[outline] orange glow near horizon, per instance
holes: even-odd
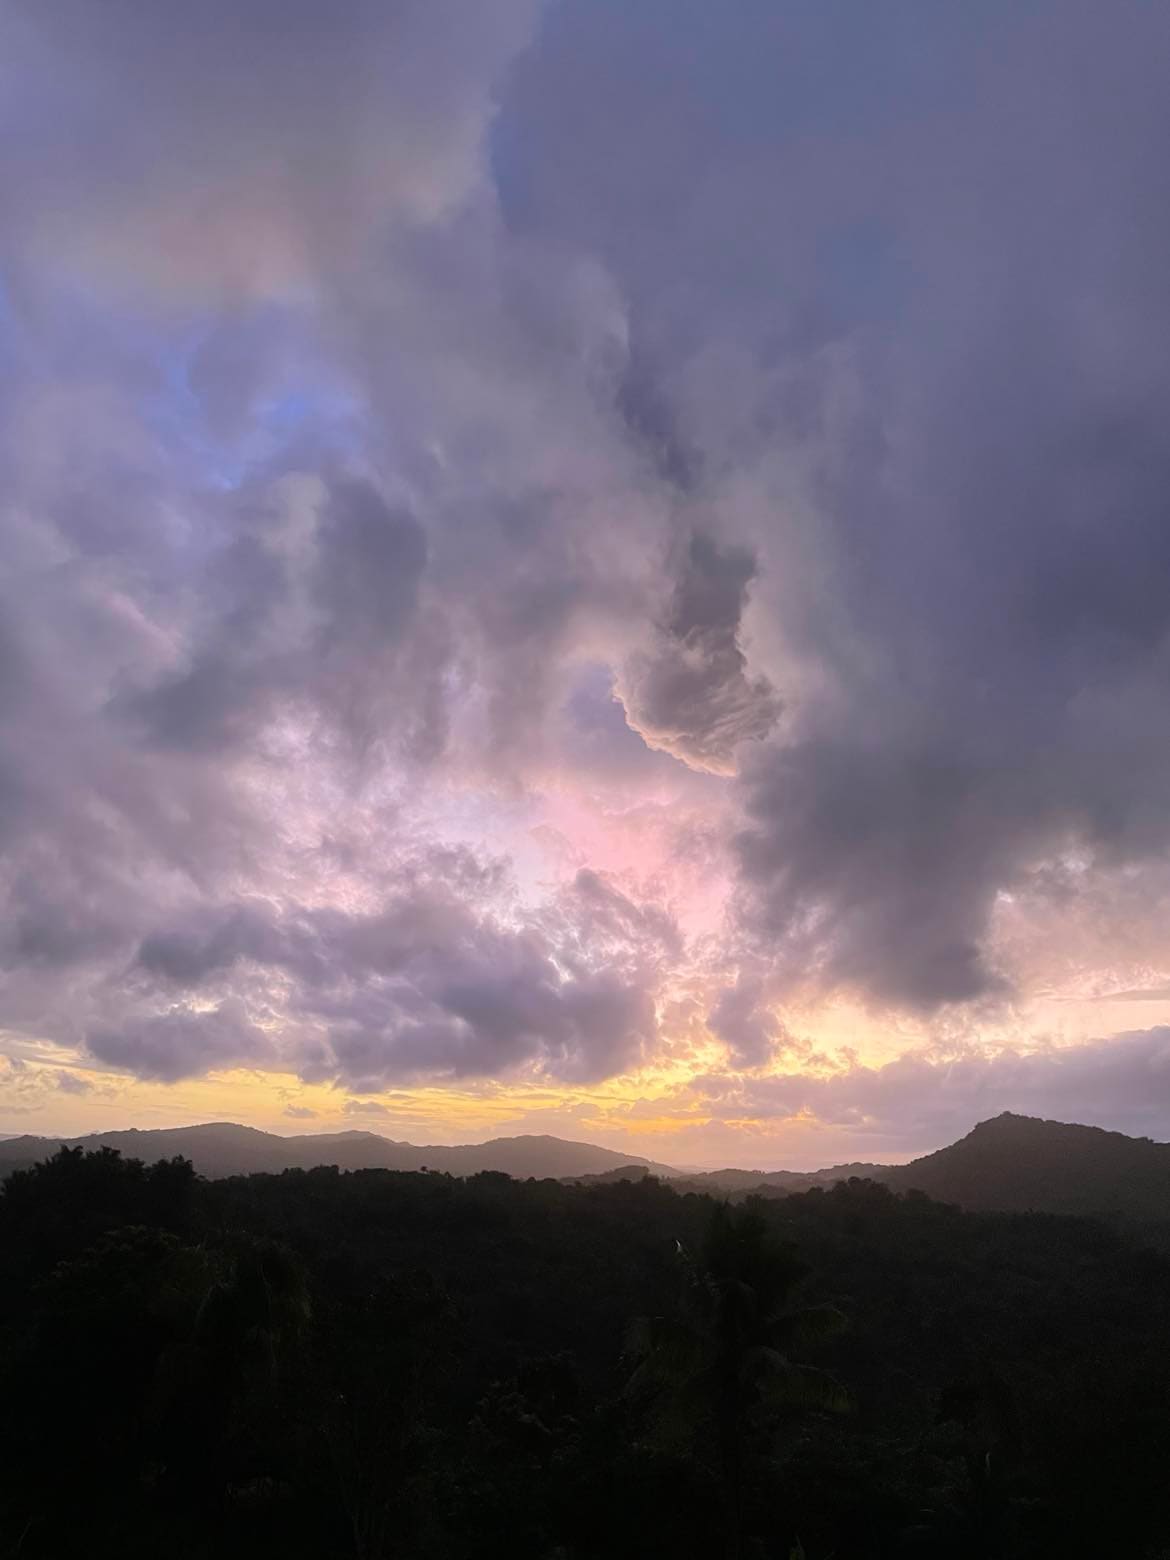
[[[414,1143],[450,1144],[525,1133],[549,1133],[692,1168],[811,1168],[859,1157],[881,1162],[910,1157],[868,1138],[864,1119],[836,1128],[803,1110],[777,1117],[740,1111],[724,1121],[718,1102],[691,1088],[692,1080],[721,1072],[723,1049],[710,1034],[699,1044],[689,1035],[678,1056],[601,1084],[569,1087],[519,1079],[392,1088],[353,1095],[328,1084],[305,1083],[292,1074],[238,1068],[166,1085],[84,1065],[65,1047],[26,1047],[24,1062],[0,1072],[0,1132],[75,1137],[132,1125],[146,1129],[228,1120],[283,1134],[363,1130]],[[877,1069],[922,1046],[926,1032],[888,1023],[841,999],[803,1014],[811,1052],[751,1074],[759,1082],[796,1076],[835,1077],[855,1067]],[[1045,999],[997,1030],[998,1041],[1009,1046],[1044,1025],[1059,1046],[1091,1041],[1113,1012],[1133,1003]],[[1153,1017],[1170,1020],[1170,999],[1153,1003]],[[921,1153],[941,1145],[924,1138],[912,1148]]]

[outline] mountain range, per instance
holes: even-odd
[[[77,1138],[17,1137],[0,1142],[0,1176],[50,1157],[63,1145],[91,1150],[108,1145],[126,1156],[151,1162],[179,1156],[190,1160],[198,1172],[211,1178],[333,1164],[346,1171],[376,1168],[409,1171],[431,1169],[464,1176],[485,1170],[501,1171],[518,1178],[534,1177],[575,1178],[625,1167],[666,1177],[678,1175],[673,1168],[599,1146],[534,1135],[499,1138],[480,1144],[449,1146],[408,1144],[362,1130],[285,1136],[227,1122],[176,1128],[100,1132]]]
[[[979,1211],[1035,1211],[1076,1214],[1118,1214],[1142,1220],[1170,1220],[1170,1145],[1095,1127],[1049,1121],[1006,1112],[975,1126],[972,1131],[951,1145],[902,1165],[848,1164],[811,1172],[722,1170],[685,1178],[686,1187],[698,1191],[721,1191],[734,1197],[754,1192],[779,1197],[857,1177],[881,1182],[897,1192],[920,1191],[935,1199]]]
[[[282,1136],[231,1123],[213,1123],[181,1128],[115,1131],[69,1139],[23,1136],[0,1140],[0,1176],[47,1158],[63,1144],[91,1149],[106,1146],[147,1161],[178,1156],[190,1159],[199,1173],[212,1177],[336,1164],[342,1170],[378,1168],[411,1171],[427,1168],[463,1176],[486,1170],[526,1177],[614,1181],[652,1175],[671,1180],[680,1191],[708,1192],[737,1198],[754,1193],[778,1197],[859,1177],[878,1181],[899,1192],[916,1191],[970,1209],[1120,1215],[1145,1220],[1170,1219],[1170,1145],[1095,1128],[1005,1113],[980,1124],[955,1143],[903,1165],[845,1164],[811,1172],[726,1169],[692,1174],[622,1152],[548,1136],[515,1136],[468,1146],[412,1145],[365,1131]]]

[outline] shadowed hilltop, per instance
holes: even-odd
[[[808,1173],[787,1171],[765,1173],[725,1170],[686,1178],[686,1185],[697,1190],[722,1190],[732,1195],[783,1196],[856,1178],[880,1182],[899,1194],[914,1191],[972,1210],[1090,1214],[1119,1214],[1138,1219],[1164,1219],[1170,1216],[1170,1145],[1093,1127],[1049,1121],[1006,1112],[981,1123],[957,1142],[903,1165],[848,1164]]]
[[[972,1210],[1023,1211],[1080,1214],[1121,1213],[1138,1219],[1164,1219],[1170,1216],[1170,1145],[1094,1127],[1041,1120],[1006,1112],[980,1124],[958,1142],[904,1166],[884,1168],[875,1176],[896,1191],[919,1190],[938,1200],[953,1202]]]
[[[537,1135],[493,1139],[482,1144],[450,1146],[408,1144],[365,1131],[284,1136],[233,1123],[211,1123],[179,1128],[101,1132],[78,1138],[20,1137],[0,1142],[0,1175],[50,1158],[61,1146],[117,1149],[126,1157],[150,1162],[177,1157],[189,1159],[197,1172],[210,1178],[334,1165],[343,1170],[376,1169],[415,1171],[425,1168],[464,1176],[487,1170],[506,1173],[517,1178],[577,1177],[635,1165],[642,1171],[671,1178],[679,1173],[670,1167],[597,1146]]]
[[[1004,1113],[978,1125],[959,1141],[904,1165],[844,1164],[813,1171],[752,1171],[732,1168],[693,1174],[622,1152],[548,1136],[525,1135],[459,1146],[413,1145],[364,1131],[282,1136],[231,1123],[213,1123],[174,1129],[114,1131],[67,1139],[29,1136],[0,1140],[0,1175],[43,1161],[64,1145],[94,1149],[107,1146],[147,1162],[179,1156],[190,1160],[197,1172],[212,1178],[334,1165],[341,1169],[435,1170],[463,1176],[485,1171],[503,1172],[515,1178],[617,1180],[652,1175],[671,1181],[676,1190],[721,1194],[736,1200],[748,1195],[785,1196],[858,1178],[879,1182],[898,1192],[918,1191],[972,1210],[1116,1214],[1142,1219],[1164,1219],[1170,1214],[1170,1145],[1100,1129]]]

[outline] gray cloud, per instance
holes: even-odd
[[[739,886],[726,966],[756,970],[714,1000],[709,1020],[739,1066],[763,1066],[779,1042],[766,1009],[796,979],[919,1010],[1003,994],[1013,973],[999,906],[1076,866],[1079,925],[1092,924],[1094,886],[1166,857],[1170,836],[1168,448],[1170,232],[1159,177],[1170,117],[1162,76],[1170,22],[1158,7],[937,3],[639,4],[395,3],[204,5],[49,1],[0,13],[0,69],[19,153],[0,154],[6,291],[0,303],[0,528],[0,1021],[160,1080],[265,1061],[351,1084],[520,1073],[587,1082],[635,1064],[659,1045],[654,1006],[693,957],[657,892],[585,870],[557,891],[433,840],[474,813],[515,819],[540,787],[627,821],[686,809],[696,876],[720,877],[719,832],[735,800]]]
[[[93,1086],[90,1081],[76,1074],[61,1069],[56,1075],[56,1082],[58,1090],[71,1095],[82,1096],[89,1094],[92,1090]]]
[[[680,958],[682,942],[672,920],[656,905],[638,905],[587,872],[549,909],[509,927],[432,872],[364,915],[325,908],[280,910],[260,903],[197,909],[186,924],[142,939],[129,988],[139,1006],[179,992],[231,1001],[230,992],[248,992],[251,1003],[280,1014],[281,1038],[272,1040],[271,1054],[312,1079],[337,1078],[362,1091],[400,1080],[497,1076],[526,1072],[567,1081],[592,1081],[619,1073],[652,1053],[658,1032],[652,994],[664,960]],[[121,1032],[103,1030],[87,1038],[94,1056],[147,1076],[165,1076],[190,1024],[189,1009],[172,1009],[165,1019],[139,1018]],[[224,1025],[190,1034],[192,1053],[208,1066],[235,1043]]]
[[[147,1016],[127,1019],[116,1028],[92,1030],[87,1037],[88,1049],[97,1061],[132,1072],[140,1077],[170,1083],[215,1069],[270,1063],[276,1058],[270,1038],[248,1021],[242,1002],[229,998],[214,1009],[177,1007]]]
[[[180,985],[199,986],[210,976],[228,970],[244,958],[265,962],[275,962],[287,957],[286,944],[273,922],[271,906],[238,905],[221,912],[202,906],[182,930],[152,932],[143,939],[138,949],[137,961],[144,971]]]
[[[373,729],[388,727],[381,717],[386,699],[395,699],[398,730],[407,741],[415,736],[428,751],[442,738],[421,736],[428,719],[430,679],[443,674],[441,654],[424,674],[402,647],[416,609],[427,558],[426,536],[414,516],[391,507],[369,481],[340,477],[301,496],[297,547],[289,547],[288,516],[261,514],[259,525],[243,527],[210,556],[203,586],[209,612],[182,667],[150,687],[115,701],[114,710],[141,725],[146,741],[167,750],[213,752],[254,746],[267,724],[287,709],[306,711],[366,744]]]
[[[1156,66],[1170,40],[1166,15],[1134,2],[1110,11],[994,5],[974,11],[907,0],[888,11],[794,3],[706,15],[655,4],[633,16],[577,5],[557,9],[505,106],[506,202],[525,231],[552,230],[601,254],[631,301],[632,350],[655,365],[658,417],[693,454],[688,482],[717,519],[715,535],[750,545],[761,562],[752,618],[787,708],[782,737],[745,775],[740,926],[754,947],[778,949],[783,964],[892,1004],[923,1008],[995,994],[1003,984],[988,939],[997,894],[1039,863],[1073,850],[1100,866],[1163,854],[1170,842],[1170,749],[1160,714],[1167,691],[1166,377],[1167,316],[1158,279],[1170,257],[1170,226],[1152,183],[1153,153],[1170,126]],[[688,688],[651,663],[645,672],[650,706]],[[586,113],[586,95],[605,78],[607,114]]]
[[[691,536],[665,621],[658,627],[653,650],[636,652],[624,666],[619,688],[629,722],[650,746],[661,749],[701,769],[733,773],[738,747],[766,736],[778,720],[780,704],[766,678],[749,675],[739,636],[748,588],[756,573],[755,560],[745,549],[725,547],[702,533]]]
[[[842,1129],[871,1152],[895,1154],[933,1149],[969,1131],[976,1123],[1006,1110],[1051,1119],[1079,1122],[1140,1135],[1165,1136],[1170,1102],[1170,1029],[1159,1027],[1066,1047],[1054,1047],[1026,1053],[1010,1050],[945,1059],[912,1053],[876,1068],[854,1064],[832,1075],[791,1074],[752,1078],[715,1075],[695,1080],[693,1088],[707,1110],[724,1122],[786,1120],[807,1112],[826,1128]]]
[[[946,749],[927,755],[881,745],[875,751],[845,737],[831,743],[808,741],[764,759],[748,776],[748,825],[740,838],[743,925],[757,944],[784,939],[790,959],[802,959],[806,973],[819,970],[829,985],[851,985],[888,1002],[930,1008],[946,1000],[963,1001],[995,990],[1000,981],[980,946],[995,888],[1009,880],[1019,852],[1060,842],[1057,822],[1050,840],[1038,839],[1012,812],[1014,777],[1008,772],[976,774]]]
[[[5,97],[36,122],[21,157],[0,162],[0,189],[29,263],[128,270],[165,290],[196,286],[212,292],[289,292],[309,286],[324,265],[352,261],[361,244],[387,215],[414,222],[434,218],[458,201],[473,181],[494,78],[527,36],[534,14],[529,0],[497,0],[470,15],[444,2],[346,0],[327,14],[311,0],[260,0],[243,11],[224,0],[212,0],[195,15],[176,0],[119,0],[99,17],[81,0],[49,0],[34,11],[6,7],[3,22]]]
[[[727,1045],[730,1062],[739,1067],[756,1068],[766,1065],[789,1040],[783,1025],[767,1004],[765,981],[759,976],[740,970],[734,985],[721,989],[706,1020],[710,1030]]]

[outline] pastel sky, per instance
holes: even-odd
[[[418,1143],[547,1130],[687,1165],[797,1165],[911,1157],[1005,1108],[1170,1138],[1170,93],[1170,6],[1134,0],[159,0],[0,0],[0,1131],[51,1133],[232,1118],[283,1132],[365,1127]]]

